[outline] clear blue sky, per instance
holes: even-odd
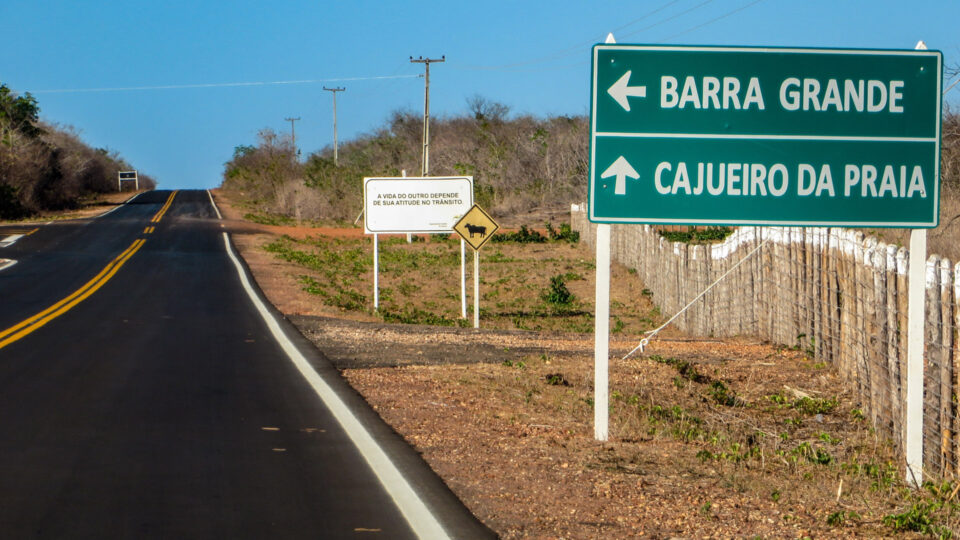
[[[648,43],[889,48],[913,48],[919,38],[944,53],[945,66],[960,64],[960,3],[955,0],[749,0],[517,1],[487,0],[483,2],[342,0],[338,2],[213,0],[85,1],[3,0],[0,4],[0,81],[21,92],[34,91],[46,121],[74,126],[89,144],[117,151],[144,172],[153,175],[163,188],[202,188],[219,186],[223,167],[237,145],[254,143],[257,131],[266,126],[285,133],[291,127],[284,117],[302,117],[296,125],[298,147],[306,154],[332,144],[332,99],[322,86],[346,86],[337,97],[340,141],[377,129],[395,109],[423,112],[423,65],[409,63],[409,56],[446,57],[447,62],[431,67],[431,113],[436,116],[464,113],[467,98],[476,94],[507,104],[515,114],[588,114],[590,46],[613,31],[619,43]],[[193,85],[205,87],[67,92],[45,91]],[[227,83],[317,81],[249,86],[214,86]],[[951,104],[960,100],[960,88],[945,95]]]

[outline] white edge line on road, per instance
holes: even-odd
[[[137,198],[141,195],[147,192],[141,192],[128,199],[121,204],[101,214],[94,217],[93,219],[98,219],[106,216],[124,206],[131,202]]]
[[[436,539],[449,538],[447,533],[386,454],[343,401],[313,368],[296,347],[287,337],[276,320],[253,289],[230,244],[228,234],[224,232],[223,237],[226,251],[237,271],[244,289],[253,304],[267,325],[273,337],[334,416],[361,454],[417,536],[423,539]]]
[[[222,216],[215,202],[209,189],[207,190],[206,190],[212,206],[215,211],[216,214],[218,219],[222,219]]]
[[[0,259],[0,271],[4,270],[16,264],[17,262],[16,260],[8,259]]]

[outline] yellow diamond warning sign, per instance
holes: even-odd
[[[475,204],[452,228],[475,250],[479,250],[494,233],[499,229],[499,225],[480,206]]]

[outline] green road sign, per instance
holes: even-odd
[[[902,227],[913,228],[935,227],[938,221],[942,56],[939,51],[798,49],[609,45],[593,47],[589,202],[591,221],[605,223]]]

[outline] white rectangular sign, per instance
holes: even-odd
[[[453,233],[453,226],[473,205],[473,177],[460,177],[414,177],[364,178],[364,228],[366,234],[415,233]]]

